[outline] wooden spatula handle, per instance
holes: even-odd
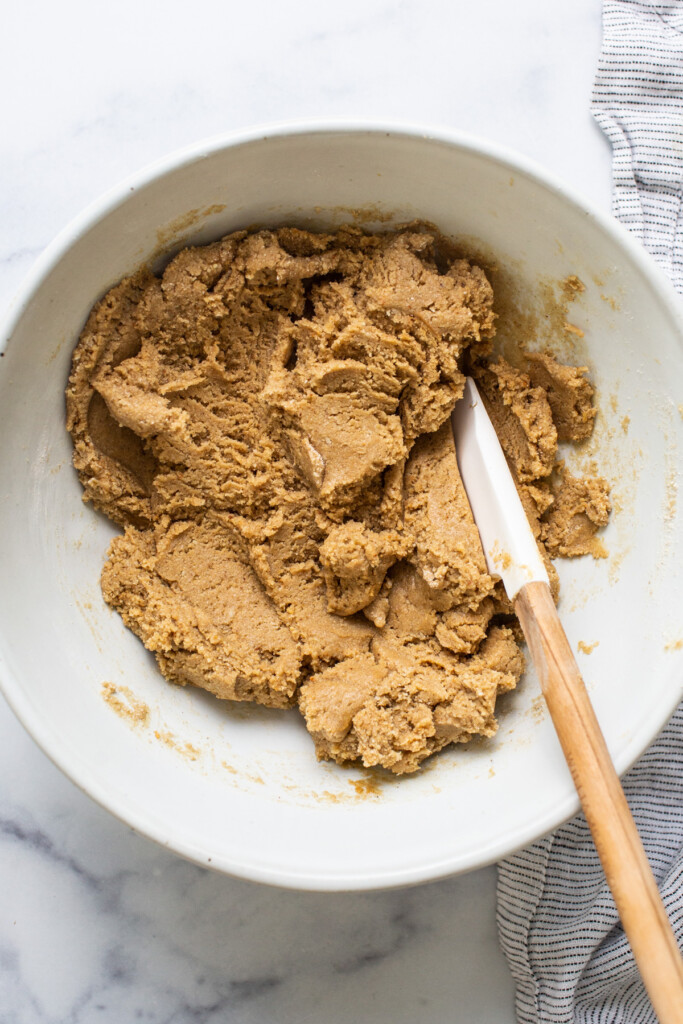
[[[661,1024],[681,1024],[683,1020],[683,962],[652,872],[576,662],[560,621],[548,586],[544,583],[530,583],[523,587],[515,601],[515,609],[520,620],[551,716],[568,764],[608,882],[647,991]]]

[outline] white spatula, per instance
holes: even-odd
[[[609,885],[651,1002],[662,1024],[683,1023],[683,962],[643,847],[583,681],[557,613],[549,588],[548,576],[496,434],[474,382],[468,377],[463,398],[456,406],[452,418],[458,464],[481,540],[489,572],[500,576],[520,622],[541,683],[541,687],[570,770]]]

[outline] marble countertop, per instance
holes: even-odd
[[[543,0],[486,0],[466,4],[459,0],[348,0],[342,5],[310,0],[240,4],[210,0],[198,5],[121,1],[112,7],[75,0],[25,0],[4,12],[0,67],[4,113],[0,147],[0,306],[5,308],[25,272],[56,232],[91,200],[140,166],[204,136],[263,122],[306,117],[358,117],[422,122],[465,130],[506,144],[536,159],[607,210],[610,199],[609,147],[589,115],[589,103],[602,26],[599,0],[556,5]],[[407,890],[366,894],[309,894],[276,890],[203,871],[139,837],[94,804],[60,774],[28,737],[3,702],[0,706],[0,1015],[3,1024],[121,1024],[138,1020],[158,1024],[295,1024],[342,1021],[513,1024],[513,986],[495,936],[495,868]]]

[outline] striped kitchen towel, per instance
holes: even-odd
[[[501,863],[498,869],[498,925],[501,944],[516,983],[517,1018],[520,1024],[657,1024],[621,926],[583,814],[550,835]],[[594,88],[592,112],[613,146],[613,212],[638,237],[683,293],[683,0],[661,3],[633,0],[603,0],[603,44]],[[624,788],[679,943],[683,945],[683,704],[656,741],[624,779]]]

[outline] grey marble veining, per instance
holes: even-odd
[[[219,132],[277,119],[340,116],[416,121],[466,130],[516,148],[543,163],[606,208],[609,202],[609,153],[587,107],[600,40],[600,4],[594,0],[559,6],[539,0],[419,3],[415,0],[348,0],[344,5],[295,0],[287,4],[144,4],[123,0],[113,8],[72,0],[55,5],[29,0],[3,14],[3,131],[0,135],[0,303],[4,309],[36,257],[70,218],[119,179],[173,149]],[[136,835],[85,797],[39,752],[3,703],[0,707],[0,1023],[5,1024],[126,1024],[135,1020],[163,1024],[281,1024],[371,1022],[512,1024],[512,986],[495,934],[495,869],[406,890],[367,894],[314,894],[280,891],[224,877],[193,866]]]

